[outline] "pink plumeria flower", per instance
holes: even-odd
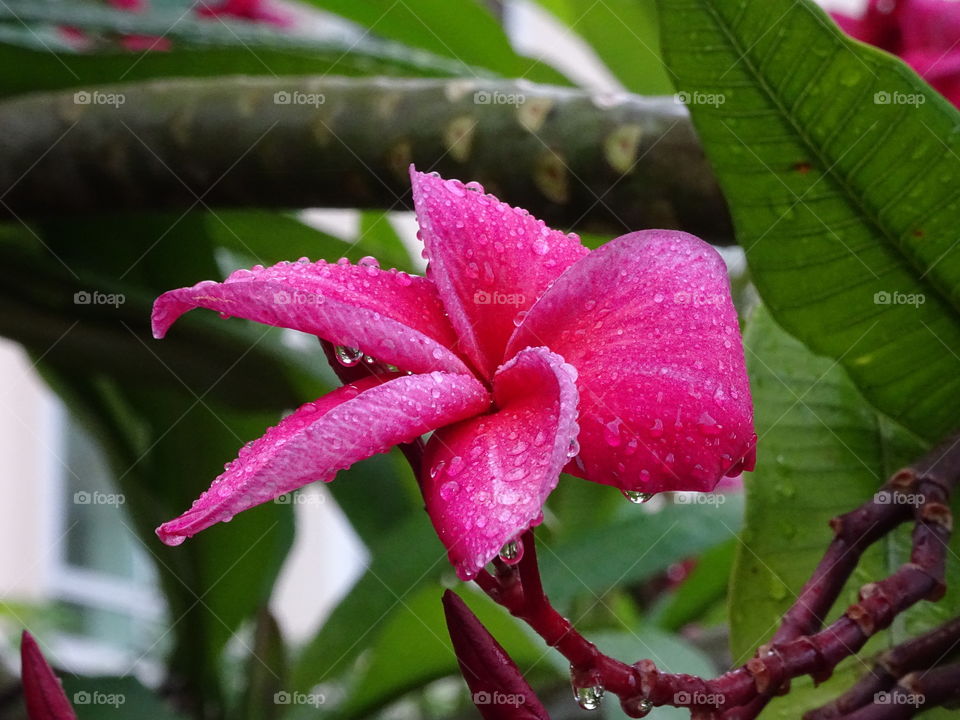
[[[852,17],[837,13],[833,16],[842,29],[853,37],[899,56],[925,80],[955,105],[960,106],[960,7],[955,0],[870,0],[862,17]]]
[[[362,353],[402,371],[351,383],[297,410],[244,450],[187,513],[157,529],[161,540],[171,545],[237,513],[318,480],[330,481],[341,468],[434,431],[425,448],[421,482],[427,511],[460,577],[468,580],[527,529],[542,522],[542,507],[563,469],[593,481],[616,487],[635,500],[667,490],[711,490],[722,477],[752,468],[756,438],[739,329],[723,261],[711,246],[683,232],[652,230],[624,235],[591,252],[576,237],[552,230],[525,211],[507,206],[478,186],[411,170],[414,203],[429,264],[426,278],[381,268],[370,258],[357,264],[302,261],[236,271],[223,283],[209,281],[163,294],[154,304],[153,333],[160,339],[180,314],[197,307],[310,333],[339,346],[345,362],[354,363]]]

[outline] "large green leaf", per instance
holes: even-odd
[[[743,663],[772,635],[783,612],[791,605],[832,539],[829,518],[851,510],[869,498],[889,474],[921,455],[926,445],[878,413],[862,397],[837,362],[813,355],[798,341],[787,334],[761,308],[752,319],[745,336],[759,438],[757,470],[745,477],[747,504],[745,522],[732,579],[730,598],[731,643],[735,662]],[[865,656],[943,622],[960,609],[960,564],[954,554],[960,545],[955,539],[948,557],[948,595],[937,604],[921,603],[868,645],[861,654]],[[857,598],[858,587],[887,576],[909,557],[909,526],[902,527],[867,552],[829,617],[831,621]],[[843,664],[834,683],[779,698],[770,709],[770,717],[796,718],[803,708],[821,704],[849,684],[866,667],[855,658]],[[808,679],[794,683],[795,689],[809,688]]]
[[[934,442],[960,424],[956,398],[960,387],[960,253],[954,251],[960,232],[960,198],[955,183],[960,174],[960,114],[899,60],[851,40],[811,0],[659,0],[664,56],[688,100],[694,121],[730,206],[739,241],[746,250],[752,275],[769,309],[783,326],[816,351],[837,359],[872,403],[914,432]]]
[[[501,24],[479,0],[409,0],[403,3],[390,0],[368,0],[364,2],[349,0],[307,0],[312,4],[364,25],[371,33],[457,60],[467,65],[488,68],[505,76],[524,77],[536,81],[564,81],[559,73],[530,59],[519,56],[513,49]]]
[[[673,85],[663,63],[659,48],[655,3],[651,0],[605,0],[599,3],[592,0],[538,0],[540,5],[549,10],[567,25],[570,30],[583,38],[627,89],[635,93],[652,95],[673,93]]]
[[[202,44],[185,39],[177,40],[169,51],[124,52],[119,50],[106,50],[84,53],[64,51],[44,42],[37,48],[0,43],[0,97],[35,91],[80,87],[87,88],[117,83],[176,77],[209,77],[231,74],[282,76],[307,74],[437,76],[491,76],[488,72],[421,51],[412,50],[396,43],[387,43],[366,38],[355,41],[337,40],[306,43],[289,41],[270,43],[258,42],[250,48],[251,40],[231,32],[213,32],[217,36]],[[143,18],[128,14],[123,25],[133,31],[150,31]],[[217,26],[224,30],[220,23],[205,23],[212,29]]]

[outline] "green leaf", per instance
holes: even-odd
[[[698,559],[696,566],[656,612],[653,619],[658,626],[666,630],[677,631],[683,626],[700,618],[718,602],[726,597],[737,544],[733,538],[705,551]]]
[[[747,499],[745,523],[732,578],[730,597],[731,644],[735,662],[744,663],[771,634],[822,556],[833,535],[827,523],[831,517],[849,511],[869,499],[889,474],[921,455],[926,445],[875,411],[863,398],[836,362],[812,354],[801,343],[780,329],[765,310],[759,309],[748,325],[745,341],[759,436],[757,470],[745,476]],[[955,554],[960,544],[955,538],[948,556],[948,596],[936,604],[922,602],[866,646],[865,656],[943,622],[960,609],[960,589],[953,578],[960,579],[960,565]],[[907,524],[868,550],[829,617],[830,622],[857,598],[857,590],[865,583],[886,577],[908,558],[911,529]],[[853,658],[843,664],[838,672],[844,679],[817,689],[777,699],[769,712],[771,717],[796,718],[802,708],[822,704],[866,668]],[[794,684],[804,688],[806,680]]]
[[[358,76],[371,74],[438,77],[451,76],[487,76],[483,71],[401,46],[364,39],[357,44],[340,41],[315,44],[308,48],[287,45],[283,47],[260,46],[252,50],[236,40],[228,45],[193,45],[181,43],[166,51],[127,52],[112,50],[84,53],[59,51],[48,46],[40,49],[0,43],[0,98],[35,91],[98,87],[123,82],[134,82],[160,78],[189,77],[210,77],[240,74],[262,76],[306,75],[310,74]]]
[[[279,625],[268,609],[264,607],[258,612],[254,638],[247,660],[246,675],[244,679],[246,685],[242,701],[237,709],[236,716],[239,720],[273,720],[281,716],[282,707],[275,701],[276,693],[284,691],[286,679],[286,653],[283,639]]]
[[[133,676],[115,677],[111,676],[93,677],[80,676],[64,673],[61,678],[68,698],[73,704],[79,720],[140,720],[145,717],[154,720],[185,720],[185,716],[176,712],[144,686]]]
[[[349,0],[307,0],[312,4],[363,25],[377,35],[385,37],[475,66],[487,68],[505,76],[523,77],[542,82],[564,82],[560,74],[530,59],[519,56],[513,49],[506,34],[499,22],[479,0],[413,0],[399,3],[388,0],[368,0],[364,2]]]
[[[667,568],[670,564],[696,555],[739,532],[743,502],[737,494],[710,496],[717,500],[717,504],[670,504],[658,512],[648,513],[637,507],[626,508],[633,512],[626,519],[604,524],[567,537],[555,547],[545,543],[537,545],[544,585],[552,600],[561,608],[578,596],[599,597],[623,584],[635,582]]]
[[[740,244],[746,249],[753,279],[775,319],[817,352],[837,359],[872,403],[915,433],[934,442],[960,424],[956,400],[960,388],[960,254],[954,251],[960,225],[960,204],[954,181],[960,174],[960,114],[899,60],[847,38],[811,0],[772,0],[750,4],[741,0],[659,0],[664,55],[688,99],[693,119],[729,203]]]
[[[302,651],[293,666],[291,684],[298,690],[307,691],[316,684],[331,681],[351,669],[358,656],[373,640],[395,608],[399,607],[424,584],[436,580],[444,572],[451,572],[446,554],[427,518],[418,513],[407,517],[402,524],[382,534],[380,543],[370,548],[371,562],[366,572],[326,620],[322,628]]]
[[[365,718],[387,703],[414,689],[420,688],[441,677],[459,675],[458,663],[451,644],[440,601],[443,589],[439,583],[429,583],[410,595],[392,611],[372,645],[369,660],[363,672],[353,679],[344,706],[338,709],[337,718]],[[504,648],[531,682],[533,673],[541,676],[548,673],[555,679],[558,669],[566,669],[566,662],[551,663],[559,657],[519,626],[517,621],[484,595],[463,590],[460,594],[485,626]]]
[[[655,4],[653,0],[606,0],[599,2],[588,0],[537,0],[540,4],[568,26],[570,30],[583,38],[627,89],[635,93],[652,95],[673,93],[673,84],[661,58]]]

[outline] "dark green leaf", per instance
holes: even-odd
[[[746,250],[754,282],[777,321],[819,353],[837,359],[872,403],[915,433],[935,442],[960,423],[955,399],[960,391],[960,253],[954,252],[960,226],[960,207],[954,180],[960,173],[960,114],[899,60],[847,38],[811,0],[773,0],[751,3],[738,0],[659,0],[665,57],[687,97],[695,123],[731,208],[739,242]]]

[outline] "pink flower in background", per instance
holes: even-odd
[[[211,17],[232,17],[285,27],[291,24],[292,20],[289,16],[279,11],[270,2],[263,0],[209,0],[204,4],[200,5],[197,12],[200,16]]]
[[[542,505],[563,471],[618,488],[635,501],[668,489],[710,491],[722,477],[752,468],[756,438],[739,329],[723,261],[707,243],[682,232],[654,230],[626,234],[591,252],[575,236],[552,230],[523,210],[509,207],[474,184],[411,171],[414,202],[428,261],[427,278],[380,268],[372,257],[353,264],[300,261],[236,271],[223,283],[209,281],[163,294],[154,305],[153,328],[159,339],[182,313],[197,307],[310,333],[337,345],[339,360],[351,366],[366,355],[399,371],[351,383],[297,410],[247,447],[185,514],[157,529],[162,541],[172,545],[236,513],[317,480],[328,481],[352,463],[433,431],[424,451],[421,483],[428,513],[461,578],[470,579],[505,547],[505,559],[516,559],[513,539],[542,520]]]
[[[951,0],[871,0],[863,16],[856,18],[834,13],[835,19],[843,30],[855,38],[899,56],[929,83],[955,105],[960,105],[960,4]]]

